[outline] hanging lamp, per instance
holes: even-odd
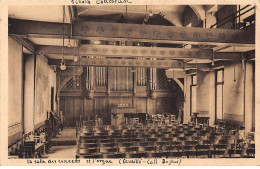
[[[211,65],[214,66],[215,65],[214,61],[215,63],[214,58],[214,50],[213,52],[213,56]]]
[[[61,70],[66,70],[66,66],[64,62],[64,35],[65,29],[64,31],[65,27],[65,6],[63,6],[63,39],[62,54],[62,61],[60,67]]]
[[[233,53],[234,66],[234,77],[233,82],[236,82],[236,71],[235,73],[236,69],[235,65],[236,67],[235,62],[235,46],[233,46],[233,51],[234,55]]]

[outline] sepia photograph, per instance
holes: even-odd
[[[72,0],[69,4],[43,5],[22,5],[14,4],[8,5],[8,41],[0,43],[8,43],[7,54],[8,89],[7,104],[8,110],[5,114],[8,127],[6,154],[7,160],[26,159],[28,163],[45,163],[44,160],[59,159],[59,163],[78,163],[82,160],[93,165],[103,158],[102,165],[118,160],[120,164],[128,163],[159,165],[167,163],[181,163],[181,160],[204,159],[255,159],[256,130],[255,103],[255,79],[256,17],[257,5],[252,3],[222,4],[150,4],[137,5],[129,1],[84,1]],[[144,159],[153,159],[144,164]]]

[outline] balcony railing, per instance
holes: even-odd
[[[255,9],[255,5],[254,7],[252,7],[249,5],[248,5],[238,10],[230,15],[218,21],[209,28],[214,28],[231,29],[243,29],[248,26],[249,26],[254,23],[255,17],[255,13],[254,13],[249,16],[246,15],[250,14],[248,13]],[[246,24],[249,23],[249,25]]]

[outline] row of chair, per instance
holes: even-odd
[[[151,124],[135,126],[124,125],[120,126],[89,126],[83,123],[79,131],[77,156],[87,158],[114,158],[127,157],[131,158],[138,157],[181,157],[185,158],[198,157],[206,157],[210,158],[219,157],[254,157],[254,143],[247,144],[242,144],[244,140],[239,140],[236,133],[219,131],[216,127],[207,127],[197,126],[191,123],[185,125],[174,123],[170,125],[159,125]]]

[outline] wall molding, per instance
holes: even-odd
[[[22,132],[22,123],[21,122],[17,122],[17,123],[12,124],[8,126],[8,136],[11,136],[19,132]]]

